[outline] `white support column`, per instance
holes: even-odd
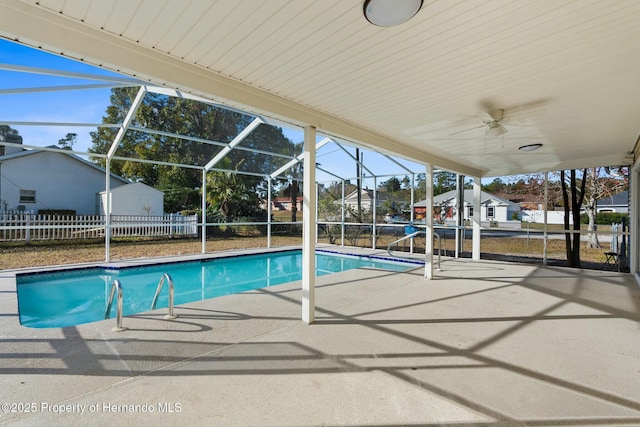
[[[547,266],[548,244],[548,172],[545,172],[545,178],[544,176],[545,181],[544,188],[544,222],[543,251],[543,266]]]
[[[630,272],[635,278],[636,282],[640,284],[640,278],[639,274],[640,268],[640,195],[640,163],[636,163],[629,171],[629,187],[630,199],[629,203],[630,211],[629,224],[630,240],[629,244],[630,246],[628,255]]]
[[[305,323],[310,324],[314,322],[315,314],[315,245],[317,230],[315,219],[315,214],[317,207],[315,187],[316,175],[316,131],[314,126],[306,126],[304,129],[304,158],[303,169],[304,173],[303,182],[303,235],[302,258],[302,319]]]
[[[105,219],[105,262],[110,262],[110,252],[111,230],[111,193],[110,180],[111,176],[110,167],[110,158],[108,157],[104,160],[106,160],[106,166],[105,201],[104,207]]]
[[[426,174],[425,178],[426,184],[426,192],[425,197],[426,201],[425,222],[425,230],[426,234],[425,239],[425,268],[424,277],[429,280],[433,279],[433,235],[434,231],[433,224],[433,165],[428,164],[426,168]]]
[[[481,257],[481,186],[481,179],[478,177],[474,177],[473,190],[473,212],[474,210],[473,219],[472,252],[472,260],[479,261]]]
[[[268,181],[268,198],[267,205],[268,203],[267,212],[267,247],[271,249],[271,238],[272,224],[271,220],[272,212],[271,208],[272,206],[272,178],[269,176],[265,177]]]
[[[344,203],[345,197],[345,181],[343,178],[342,183],[341,204],[341,247],[344,247],[345,243],[345,201]]]
[[[411,175],[411,182],[410,203],[411,208],[410,213],[410,221],[413,222],[415,218],[414,219],[415,213],[414,215],[415,207],[414,209],[415,197],[415,175],[413,172]]]
[[[204,255],[207,251],[206,244],[207,220],[206,221],[207,216],[206,214],[207,208],[207,203],[206,199],[207,189],[206,181],[207,173],[206,169],[203,168],[202,177],[202,197],[201,201],[202,213],[202,219],[201,217],[202,224],[201,228],[202,232],[201,243],[201,251]]]
[[[377,177],[375,176],[373,177],[374,183],[373,193],[372,220],[372,249],[375,250],[376,248],[376,219],[377,211],[376,207],[377,203]]]
[[[414,193],[414,180],[415,176],[416,175],[412,174],[411,189],[410,199],[411,203],[410,218],[410,223],[413,224],[415,220]],[[409,243],[410,245],[409,249],[411,254],[413,253],[414,247],[413,248],[414,239],[409,239]],[[426,233],[425,236],[425,240],[427,240],[428,233]],[[426,249],[425,247],[425,251],[426,253]]]
[[[456,259],[460,258],[462,250],[464,230],[461,229],[464,217],[464,176],[457,173],[456,178],[456,190],[457,194],[456,198],[455,215],[455,223],[456,227],[455,232],[455,248],[454,255]]]

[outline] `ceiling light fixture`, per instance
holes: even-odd
[[[363,8],[364,15],[369,22],[377,26],[388,27],[398,25],[403,23],[415,16],[422,6],[424,0],[365,0]]]
[[[489,127],[486,131],[485,136],[492,137],[497,137],[502,135],[506,133],[506,129],[496,121],[491,121],[493,122],[488,123]]]
[[[535,143],[537,144],[532,144],[521,146],[519,148],[520,151],[524,151],[527,152],[536,150],[542,147],[544,145],[540,143]]]

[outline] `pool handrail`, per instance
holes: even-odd
[[[110,313],[114,297],[116,291],[117,289],[117,304],[116,308],[117,312],[117,317],[116,326],[111,330],[114,332],[120,332],[128,329],[122,326],[123,295],[123,290],[121,282],[119,280],[115,279],[112,283],[110,292],[110,296],[108,301],[106,310],[105,315],[105,319],[110,319]]]
[[[388,245],[387,250],[388,255],[393,257],[402,258],[396,255],[391,254],[391,246],[397,243],[407,239],[412,239],[421,234],[424,234],[426,238],[426,231],[421,230],[414,232],[392,242]],[[442,249],[440,236],[434,232],[433,235],[437,238],[438,242],[438,258],[437,269],[440,270],[441,268],[441,255]]]
[[[169,313],[163,317],[164,319],[169,320],[177,319],[178,315],[174,314],[174,283],[171,277],[168,273],[163,273],[158,283],[157,289],[151,306],[151,310],[155,310],[157,301],[163,286],[164,282],[167,281],[169,285],[169,300],[168,305]]]

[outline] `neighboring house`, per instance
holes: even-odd
[[[372,209],[374,194],[373,190],[369,189],[361,189],[361,207],[363,211],[371,211]],[[345,196],[344,203],[346,209],[358,209],[358,194],[357,190],[349,194],[350,195]],[[383,193],[378,192],[376,195],[376,206],[379,207],[383,204],[384,200],[388,197]],[[333,203],[340,204],[339,199]]]
[[[114,215],[132,215],[163,216],[164,193],[158,190],[141,183],[131,183],[129,184],[120,186],[111,190],[111,213]],[[102,191],[97,194],[98,214],[105,215],[106,192]]]
[[[605,212],[628,213],[629,211],[629,196],[628,191],[624,191],[614,195],[600,199],[597,203],[597,213]]]
[[[544,208],[544,195],[520,194],[506,194],[502,193],[496,196],[509,201],[515,203],[519,205],[521,210],[538,210]]]
[[[40,210],[73,210],[79,215],[96,215],[96,193],[105,189],[105,173],[104,169],[69,152],[60,149],[56,151],[32,150],[24,150],[0,156],[0,211],[22,211],[36,213]],[[110,184],[113,189],[129,183],[126,179],[112,174]]]
[[[55,151],[33,150],[15,150],[11,153],[0,157],[0,212],[13,211],[35,213],[42,210],[72,210],[78,215],[89,215],[104,214],[106,170],[95,164],[54,146]],[[163,193],[141,183],[132,183],[124,178],[111,173],[110,182],[112,194],[112,215],[163,215]]]
[[[503,222],[512,220],[515,214],[521,212],[518,204],[509,201],[486,192],[481,191],[481,221],[494,221]],[[449,219],[453,219],[455,214],[455,207],[457,204],[457,191],[453,190],[433,197],[434,209],[434,219],[441,221],[445,221]],[[473,218],[473,189],[465,189],[463,206],[464,210],[464,218],[465,220]],[[426,201],[421,201],[414,205],[415,218],[423,218],[425,214]]]
[[[23,151],[23,148],[14,146],[10,146],[0,145],[0,157],[16,153]],[[15,144],[22,144],[23,140],[21,135],[0,135],[0,142],[5,142]]]
[[[271,200],[272,205],[272,210],[283,210],[292,211],[293,204],[291,198],[292,197],[279,197]],[[302,212],[303,201],[303,197],[299,195],[296,199],[297,210]],[[264,203],[260,206],[264,205],[266,209],[266,203]]]
[[[623,191],[612,196],[601,199],[597,201],[597,212],[611,212],[629,214],[629,208],[628,191]],[[522,210],[522,222],[540,223],[540,224],[544,223],[544,210],[539,208],[534,210]],[[564,210],[551,210],[547,212],[547,224],[564,224]],[[574,224],[571,215],[569,218],[570,224]],[[585,213],[584,206],[581,211],[581,213]]]

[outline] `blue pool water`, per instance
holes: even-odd
[[[137,267],[117,268],[93,268],[34,274],[25,274],[16,276],[20,323],[25,326],[37,328],[70,326],[104,319],[111,283],[117,278],[122,284],[124,297],[123,316],[149,311],[159,281],[163,273],[169,273],[175,285],[174,301],[175,305],[301,280],[302,255],[300,250],[277,252]],[[358,257],[316,252],[316,276],[363,267],[370,267],[398,271],[416,268],[416,264],[385,261],[367,257]],[[165,284],[156,308],[168,307],[168,288]],[[113,319],[116,315],[116,305],[114,301],[111,313]]]

